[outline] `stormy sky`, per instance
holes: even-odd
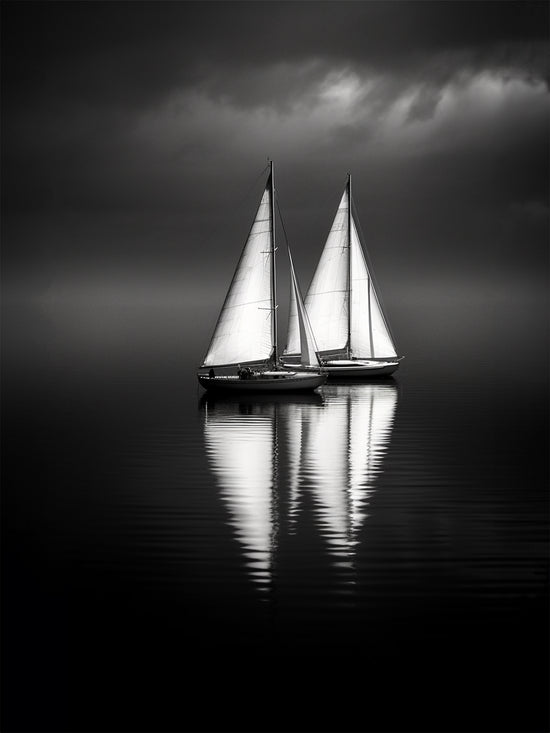
[[[279,201],[303,290],[307,288],[349,171],[353,174],[355,201],[368,250],[395,330],[403,332],[445,302],[452,312],[463,313],[462,331],[478,318],[472,302],[521,302],[523,311],[516,328],[533,321],[547,285],[549,120],[548,5],[541,2],[227,2],[3,2],[2,7],[2,205],[4,290],[8,297],[52,304],[91,300],[104,305],[175,303],[182,313],[199,312],[210,334],[260,195],[267,157],[274,158]],[[287,297],[282,273],[280,299]]]

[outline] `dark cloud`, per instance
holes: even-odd
[[[176,87],[206,83],[216,88],[221,79],[231,88],[230,74],[239,75],[243,70],[317,60],[339,65],[350,63],[378,69],[403,69],[425,58],[448,52],[468,51],[472,65],[486,66],[488,57],[496,53],[506,65],[530,66],[532,74],[548,73],[547,63],[534,48],[548,37],[548,5],[541,2],[321,2],[63,2],[3,2],[5,93],[21,98],[31,90],[46,94],[121,104],[148,103]],[[235,77],[234,92],[239,90],[239,79]]]
[[[537,253],[546,237],[548,186],[548,5],[541,2],[271,2],[46,2],[2,3],[3,25],[2,102],[4,277],[27,278],[46,291],[85,273],[100,279],[121,277],[127,288],[129,276],[161,283],[179,273],[183,283],[211,282],[222,292],[254,208],[257,187],[242,206],[242,197],[269,155],[276,159],[281,202],[298,266],[308,281],[348,170],[352,170],[365,231],[383,274],[404,283],[414,270],[446,276],[459,270],[469,276],[472,261],[486,273],[497,256],[510,273],[518,270],[513,252],[527,240]],[[540,272],[540,255],[532,260],[530,273]]]

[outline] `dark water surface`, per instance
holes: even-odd
[[[362,384],[331,384],[310,397],[205,399],[195,380],[196,352],[183,357],[181,344],[161,350],[153,338],[150,352],[117,342],[106,369],[93,354],[77,359],[27,344],[26,366],[8,360],[4,373],[4,522],[5,730],[518,730],[548,730],[548,600],[547,399],[545,377],[499,360],[459,365],[409,358],[394,379]],[[42,358],[31,365],[33,348]]]

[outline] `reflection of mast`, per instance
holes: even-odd
[[[229,403],[224,410],[224,404],[216,404],[215,409],[210,409],[205,418],[205,442],[212,469],[219,483],[222,497],[230,513],[230,524],[235,530],[237,538],[243,547],[249,568],[254,581],[263,589],[268,588],[271,578],[274,523],[274,462],[276,458],[275,430],[273,406],[264,405],[259,407],[254,406],[249,412],[240,413],[235,404]]]
[[[290,534],[295,532],[300,500],[300,483],[304,433],[304,406],[297,404],[289,404],[285,410],[286,420],[286,427],[288,451],[289,479],[288,525]]]

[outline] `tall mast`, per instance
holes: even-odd
[[[351,284],[352,271],[351,264],[351,174],[348,172],[348,181],[347,185],[348,193],[348,219],[347,223],[348,243],[348,325],[347,348],[347,354],[348,360],[351,356],[351,309],[352,305]]]
[[[275,367],[277,367],[279,361],[278,352],[277,314],[276,291],[276,270],[275,255],[276,251],[275,240],[275,229],[274,182],[274,177],[273,162],[271,159],[270,164],[270,203],[271,225],[270,229],[271,239],[271,252],[272,256],[271,263],[272,287],[271,298],[272,320],[273,348],[273,355]]]

